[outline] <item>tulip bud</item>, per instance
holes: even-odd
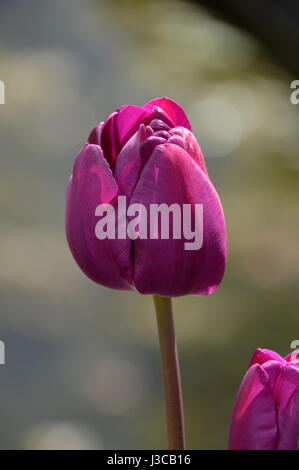
[[[83,147],[76,159],[72,176],[68,185],[66,207],[66,234],[72,254],[80,267],[92,280],[107,287],[130,290],[135,289],[142,293],[171,297],[189,294],[204,295],[212,293],[220,283],[224,273],[226,258],[226,238],[224,216],[219,198],[207,172],[202,152],[192,132],[187,116],[178,104],[167,98],[158,98],[141,107],[135,106],[123,106],[92,130],[87,143]],[[153,207],[162,210],[165,206],[169,209],[167,233],[172,234],[169,239],[163,238],[162,226],[151,227],[151,211]],[[113,228],[113,237],[97,238],[95,228],[104,210],[97,210],[98,206],[103,204],[111,215],[106,224]],[[117,215],[119,197],[125,197],[127,213]],[[197,233],[197,214],[202,214],[202,244]],[[183,216],[190,214],[190,226],[184,227]],[[132,222],[134,211],[139,209],[139,218]],[[189,234],[194,234],[194,245],[190,244]],[[178,207],[180,211],[180,219],[175,212]],[[116,224],[121,220],[121,229]],[[186,240],[190,245],[186,250]]]

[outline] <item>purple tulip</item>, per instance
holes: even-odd
[[[230,427],[229,446],[230,450],[297,450],[299,436],[299,360],[294,358],[295,351],[284,359],[275,352],[264,349],[257,349],[252,359],[248,370],[241,384],[234,408]]]
[[[88,140],[77,157],[67,190],[66,213],[66,232],[70,248],[75,259],[86,275],[99,284],[116,289],[137,290],[141,293],[171,297],[189,294],[206,295],[212,293],[220,283],[224,273],[226,257],[226,238],[224,216],[218,195],[208,176],[202,152],[192,132],[187,116],[178,104],[167,98],[158,98],[140,107],[131,105],[122,107],[93,129]],[[119,196],[125,196],[128,204],[143,204],[147,209],[152,204],[178,204],[203,205],[203,246],[197,250],[189,251],[184,248],[185,239],[143,239],[139,237],[133,240],[127,236],[113,239],[98,239],[95,234],[95,227],[99,219],[94,213],[98,204],[109,204],[116,208]]]

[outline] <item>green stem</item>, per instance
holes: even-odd
[[[156,312],[159,336],[160,347],[164,386],[168,446],[168,450],[183,450],[185,447],[184,426],[183,405],[181,384],[179,364],[175,336],[171,299],[157,296],[154,296],[154,301]]]

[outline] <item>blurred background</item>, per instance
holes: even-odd
[[[183,384],[187,448],[192,449],[226,449],[232,406],[242,377],[256,347],[273,349],[283,355],[289,354],[291,341],[299,338],[298,304],[299,254],[298,183],[299,107],[290,103],[290,82],[298,78],[298,1],[253,1],[242,13],[237,1],[190,2],[167,0],[95,0],[36,1],[0,0],[0,79],[6,84],[6,104],[0,106],[1,171],[0,176],[0,339],[6,343],[6,365],[0,365],[0,448],[6,449],[157,449],[166,447],[160,357],[152,298],[148,296],[109,290],[93,283],[84,276],[71,257],[64,235],[64,208],[65,188],[75,157],[94,125],[122,104],[142,104],[155,97],[166,95],[178,101],[186,110],[205,156],[208,170],[223,203],[228,233],[228,264],[223,282],[212,296],[173,299]]]

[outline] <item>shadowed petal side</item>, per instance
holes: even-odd
[[[92,144],[86,144],[80,152],[75,162],[73,174],[67,189],[66,214],[66,234],[71,251],[80,268],[84,271],[86,275],[96,282],[105,286],[118,289],[132,289],[132,243],[130,239],[120,240],[104,239],[100,240],[96,237],[95,228],[99,218],[94,215],[97,205],[105,203],[115,206],[119,190],[108,164],[104,158],[100,147]]]

